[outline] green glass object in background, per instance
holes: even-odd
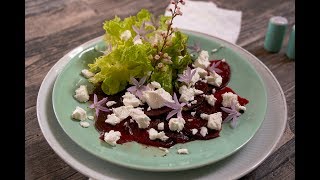
[[[286,54],[288,57],[288,58],[293,59],[295,59],[295,24],[292,28],[292,30],[290,34],[288,45],[287,49]]]
[[[286,18],[279,16],[275,16],[269,19],[268,28],[266,34],[264,45],[264,47],[267,51],[275,53],[280,51],[285,34],[287,28],[288,22]]]

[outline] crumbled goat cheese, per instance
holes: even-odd
[[[195,67],[196,73],[197,74],[199,74],[200,78],[205,78],[207,75],[208,74],[207,71],[199,67],[197,67],[196,69]]]
[[[89,116],[87,117],[89,120],[93,120],[94,118],[94,116]]]
[[[207,83],[215,86],[220,87],[222,83],[222,77],[218,74],[214,72],[209,74],[211,75],[210,76],[206,76],[205,78],[207,81]]]
[[[156,130],[152,128],[148,130],[149,135],[149,139],[152,140],[160,139],[162,141],[166,141],[169,137],[165,135],[165,133],[163,131],[159,132]]]
[[[214,113],[209,115],[203,113],[199,116],[203,119],[208,120],[207,127],[211,129],[218,130],[222,129],[221,128],[222,122],[222,113],[220,112],[216,112],[218,113]]]
[[[208,129],[205,127],[201,127],[200,132],[200,133],[204,138],[208,133]]]
[[[106,104],[107,107],[113,106],[114,105],[118,103],[114,101],[108,101]]]
[[[133,106],[119,106],[121,107],[113,108],[112,109],[113,113],[121,120],[123,120],[127,118],[130,114],[130,112],[133,108]]]
[[[105,122],[114,126],[115,125],[120,123],[121,121],[120,117],[119,119],[115,114],[110,114],[107,116],[107,120],[106,118]]]
[[[89,123],[84,121],[80,121],[80,126],[83,126],[81,127],[86,128],[90,126],[90,124]]]
[[[132,119],[136,121],[138,125],[138,127],[143,129],[148,127],[150,123],[150,121],[151,119],[146,115],[144,113],[141,109],[137,108],[131,110],[130,115],[132,118]]]
[[[150,111],[151,109],[151,107],[149,107],[148,106],[147,111]]]
[[[154,88],[158,89],[162,87],[161,86],[158,82],[154,81],[152,81],[151,84]]]
[[[193,129],[191,130],[193,135],[194,135],[199,131],[197,129]]]
[[[182,118],[171,118],[169,121],[169,128],[171,131],[175,131],[179,132],[184,128],[185,120]]]
[[[191,115],[194,116],[195,116],[196,112],[191,112]]]
[[[115,146],[117,144],[116,142],[120,139],[121,133],[118,131],[111,130],[111,131],[105,133],[104,136],[104,141],[111,145],[111,146]]]
[[[196,95],[203,94],[203,91],[196,89],[193,87],[189,88],[185,85],[184,85],[179,88],[179,92],[181,95],[179,99],[180,102],[186,102],[186,103],[190,101],[193,101],[194,100],[194,96]]]
[[[202,50],[199,55],[197,59],[195,60],[194,65],[195,67],[199,67],[203,69],[206,69],[209,65],[210,64],[209,60],[209,56],[208,51],[206,51]]]
[[[232,102],[235,101],[236,105],[236,110],[239,110],[237,111],[241,110],[245,111],[246,109],[246,107],[245,106],[241,106],[238,101],[238,95],[235,94],[231,92],[227,92],[223,94],[222,93],[223,102],[222,100],[222,105],[225,107],[231,107]]]
[[[190,103],[192,104],[196,104],[197,102],[197,100],[194,100]]]
[[[160,130],[164,130],[164,122],[159,123],[157,126],[159,131]]]
[[[212,95],[206,95],[205,98],[209,105],[210,104],[212,106],[214,106],[217,99],[213,96],[215,95],[210,94]]]
[[[127,92],[122,96],[123,100],[123,104],[126,106],[129,106],[130,105],[134,107],[137,107],[143,103],[136,97],[136,96],[129,92]]]
[[[74,110],[72,114],[72,118],[77,120],[81,120],[81,121],[86,119],[87,118],[86,111],[80,107],[78,105],[75,110]]]
[[[153,109],[157,109],[162,107],[166,105],[164,104],[167,102],[174,102],[171,95],[166,91],[162,88],[160,88],[154,91],[153,90],[149,91],[150,90],[146,91],[143,92],[143,96],[147,104]]]
[[[87,69],[83,69],[81,72],[84,77],[86,78],[90,78],[94,76],[95,74],[90,71]]]
[[[77,89],[75,91],[76,94],[74,96],[77,101],[81,102],[85,102],[89,100],[89,96],[87,88],[85,85],[79,85],[81,86]]]
[[[177,150],[178,154],[189,154],[188,149],[179,149]]]

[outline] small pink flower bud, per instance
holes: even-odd
[[[154,58],[154,59],[159,60],[160,58],[160,56],[159,55],[155,55]]]

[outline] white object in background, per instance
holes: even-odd
[[[211,35],[225,40],[235,44],[238,38],[241,28],[241,24],[242,12],[238,11],[230,10],[219,8],[213,2],[209,2],[195,1],[185,0],[185,5],[180,5],[183,15],[175,17],[173,21],[173,27],[185,29],[199,32]],[[167,11],[166,10],[165,15],[167,16],[171,16],[171,12]],[[171,3],[168,7],[172,8],[174,7]]]

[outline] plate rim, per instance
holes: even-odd
[[[277,87],[280,91],[281,96],[284,104],[284,111],[287,112],[287,105],[286,103],[284,94],[282,89],[279,83],[271,71],[258,59],[253,55],[244,49],[237,45],[227,42],[228,43],[241,49],[246,54],[250,56],[258,62],[269,74],[273,79],[277,85]],[[67,56],[70,56],[77,48],[73,49],[75,50],[69,52],[54,65],[47,74],[42,83],[41,84],[37,99],[37,104],[39,104],[41,99],[39,96],[42,91],[43,84],[46,82],[54,68],[58,63],[61,60]],[[243,172],[243,175],[250,171],[260,164],[260,163],[264,161],[265,158],[269,156],[269,155],[273,150],[276,146],[277,142],[280,140],[281,136],[280,134],[276,140],[273,145],[273,146],[270,150],[265,156],[265,157],[260,160],[256,165],[251,167],[247,172]],[[37,106],[37,115],[39,124],[42,131],[42,132],[46,132],[44,130],[43,124],[41,122],[40,117],[39,106]],[[95,41],[102,37],[97,37],[79,46],[79,47],[82,46],[90,44]],[[44,133],[43,133],[47,141],[53,149],[57,152],[53,145],[51,143],[51,139]],[[283,124],[281,131],[282,135],[285,128],[286,122],[286,120]],[[284,113],[284,115],[283,119],[287,119],[287,113]],[[208,34],[193,31],[192,32],[206,35]],[[59,156],[63,159],[64,159],[62,155],[58,153]],[[67,163],[76,169],[78,169],[71,164]],[[216,37],[213,37],[223,41],[225,41],[221,39]],[[60,67],[61,70],[64,67]],[[58,70],[55,71],[59,71],[59,68]]]

